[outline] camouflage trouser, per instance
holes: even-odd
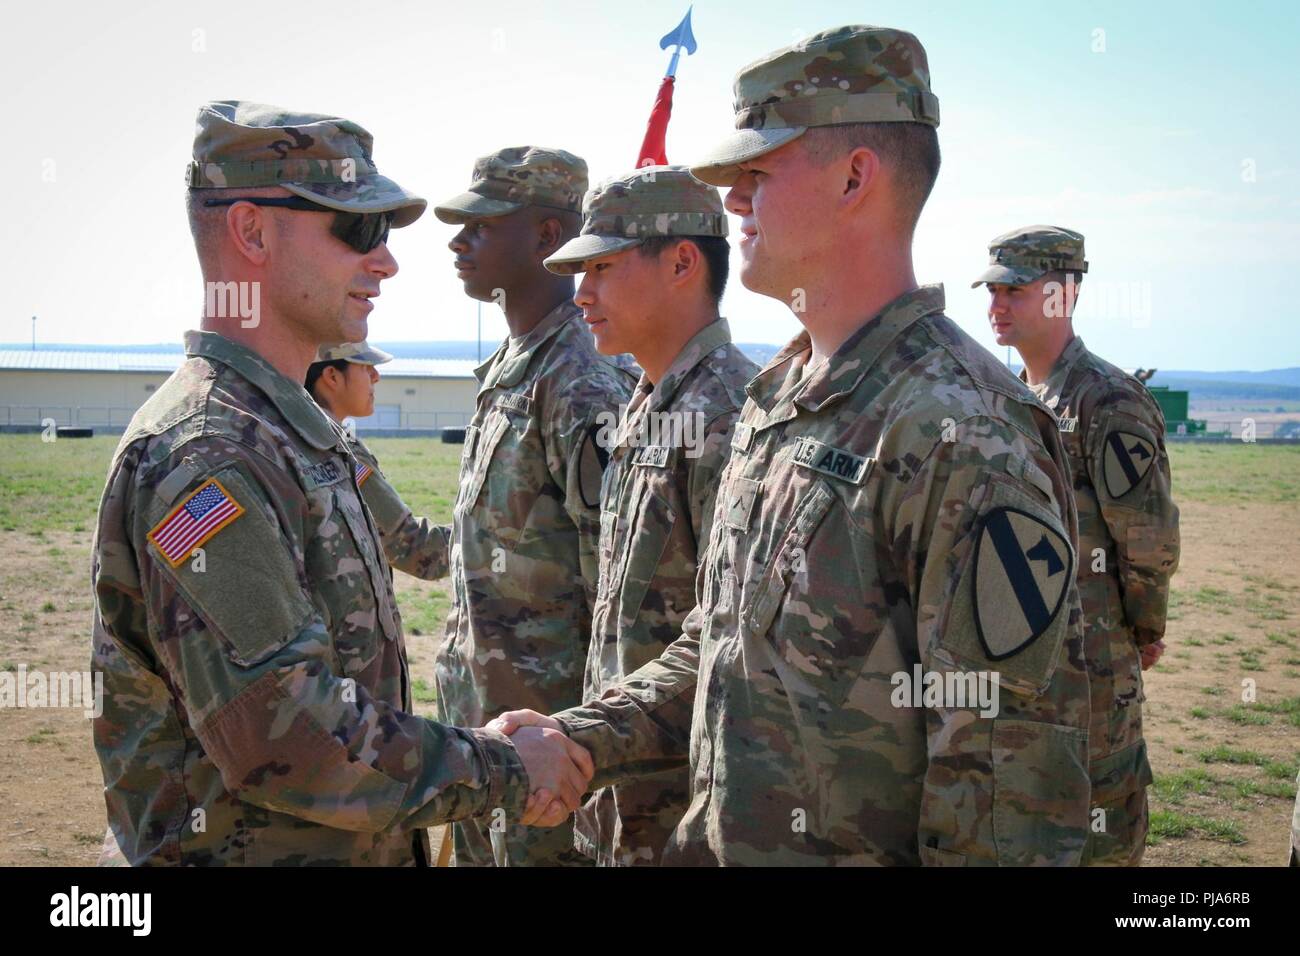
[[[653,776],[615,787],[605,787],[590,796],[586,804],[577,811],[575,822],[575,846],[601,866],[660,865],[664,848],[689,805],[689,771],[681,770]]]
[[[1140,740],[1131,746],[1095,762],[1089,769],[1093,789],[1089,835],[1081,860],[1081,866],[1137,866],[1141,864],[1149,825],[1149,809],[1146,789],[1153,779],[1146,755],[1145,741]]]
[[[509,825],[493,824],[490,816],[481,821],[471,820],[453,824],[452,830],[454,838],[453,866],[592,866],[595,862],[574,848],[572,819],[554,828],[537,828]]]

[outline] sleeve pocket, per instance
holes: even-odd
[[[263,496],[252,488],[234,467],[217,472],[214,477],[246,511],[203,543],[203,563],[185,560],[173,568],[154,550],[155,563],[160,572],[171,577],[179,591],[229,647],[229,658],[239,666],[250,667],[263,661],[295,637],[312,619],[316,611],[301,587],[298,570],[285,537],[263,508]],[[150,516],[156,523],[163,515]]]
[[[998,864],[1004,866],[1053,865],[1076,865],[1083,848],[1087,832],[1090,785],[1087,762],[1087,732],[1076,728],[1027,720],[994,719],[991,750],[994,777],[993,828]]]

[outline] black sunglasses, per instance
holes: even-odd
[[[387,241],[392,219],[392,212],[364,213],[355,213],[339,211],[296,196],[283,198],[243,197],[205,200],[205,205],[211,207],[246,202],[260,206],[280,207],[303,211],[334,213],[335,217],[330,230],[332,235],[346,243],[357,252],[365,254]]]

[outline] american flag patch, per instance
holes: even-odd
[[[151,530],[147,537],[174,568],[184,561],[192,552],[246,511],[214,477],[202,484]]]
[[[358,461],[355,468],[355,479],[358,487],[369,477],[373,474],[373,469],[366,463]]]

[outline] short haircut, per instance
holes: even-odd
[[[304,385],[305,389],[315,397],[314,389],[326,369],[332,367],[344,373],[349,362],[346,358],[333,360],[316,362],[310,365],[307,371]]]
[[[926,124],[909,122],[856,123],[810,128],[800,138],[807,155],[820,166],[825,166],[838,157],[860,147],[870,148],[891,169],[899,188],[899,210],[908,228],[914,228],[936,181],[941,163],[941,155],[935,128]]]
[[[561,234],[560,238],[561,243],[569,241],[579,235],[583,222],[583,217],[581,213],[576,211],[550,207],[534,206],[536,212],[534,222],[539,224],[550,218],[556,219],[560,226]]]
[[[201,266],[225,228],[226,216],[229,206],[206,206],[206,201],[212,199],[226,199],[244,197],[272,197],[288,195],[287,190],[276,186],[268,187],[186,189],[186,208],[189,225]],[[282,232],[291,229],[291,217],[284,217],[280,220]]]
[[[696,245],[707,267],[708,291],[715,304],[719,303],[725,290],[729,274],[730,247],[725,237],[715,236],[651,236],[645,238],[637,248],[642,256],[657,257],[663,250],[674,247],[681,241],[688,241]]]

